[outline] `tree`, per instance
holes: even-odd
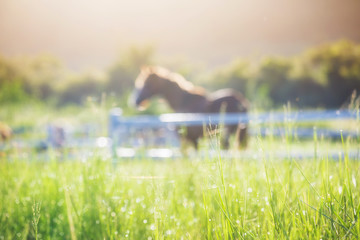
[[[320,81],[324,81],[326,88],[326,96],[324,96],[327,108],[328,107],[334,108],[339,107],[348,101],[354,89],[358,92],[360,91],[360,46],[348,41],[343,40],[333,44],[327,44],[311,50],[306,53],[306,58],[307,64],[312,65],[312,72],[318,72],[317,76],[321,76]]]
[[[109,70],[109,78],[106,89],[108,92],[117,94],[118,95],[124,94],[134,88],[134,82],[136,77],[140,71],[141,66],[153,63],[154,48],[150,46],[146,46],[141,48],[133,46],[126,51],[119,59]]]

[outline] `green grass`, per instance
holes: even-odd
[[[0,239],[186,239],[356,239],[360,237],[360,224],[358,219],[360,212],[360,163],[359,154],[360,138],[331,141],[314,133],[314,139],[305,141],[291,135],[291,130],[299,125],[293,122],[283,122],[287,130],[283,137],[252,137],[246,152],[233,152],[231,160],[221,156],[215,137],[201,142],[200,154],[173,160],[156,161],[151,159],[118,159],[114,161],[95,151],[92,157],[85,159],[67,159],[67,154],[49,151],[49,160],[32,152],[9,150],[0,154]],[[54,116],[40,108],[33,111],[21,111],[25,118],[19,118],[19,109],[0,110],[0,116],[15,126],[29,125],[37,127],[51,120]],[[93,107],[77,114],[74,120],[83,122],[100,114],[105,115],[106,109]],[[359,129],[359,120],[343,122],[334,122],[330,124],[343,129]],[[294,156],[306,152],[314,153],[309,158],[300,159]],[[97,119],[99,124],[106,124],[106,119]],[[216,154],[207,154],[210,150]]]
[[[258,138],[251,141],[250,150],[258,156],[253,159],[243,159],[241,154],[234,160],[223,159],[219,156],[160,161],[146,160],[119,160],[115,162],[96,154],[86,161],[58,160],[55,156],[46,163],[20,156],[10,161],[3,158],[0,163],[0,239],[307,239],[352,239],[360,237],[360,225],[358,219],[360,212],[360,163],[359,159],[352,159],[346,154],[335,159],[324,158],[325,154],[318,154],[316,158],[301,160],[291,158],[281,160],[276,158],[276,151],[282,147],[289,150],[311,148],[315,151],[335,150],[344,151],[355,148],[359,149],[353,140],[345,140],[339,143],[315,140],[307,143],[288,142]]]

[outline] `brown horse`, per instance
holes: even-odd
[[[244,113],[248,111],[249,103],[242,94],[231,89],[222,89],[208,95],[203,88],[194,86],[192,83],[186,80],[181,75],[169,71],[160,67],[143,67],[135,82],[136,92],[136,104],[139,108],[145,102],[153,96],[159,96],[165,99],[175,112],[188,113],[217,113],[221,112],[236,113]],[[224,147],[229,147],[229,134],[237,132],[239,145],[241,147],[245,147],[247,140],[247,125],[239,123],[238,125],[227,125],[223,143]],[[203,127],[198,126],[187,127],[186,138],[192,142],[196,149],[198,146],[198,139],[203,136]]]

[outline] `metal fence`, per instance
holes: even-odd
[[[209,114],[198,114],[182,113],[164,114],[157,116],[148,115],[142,116],[133,116],[129,117],[123,116],[121,109],[115,108],[110,111],[109,115],[108,134],[108,138],[96,135],[95,126],[86,126],[82,131],[78,130],[69,133],[66,127],[62,126],[48,126],[44,131],[47,138],[40,141],[32,141],[17,139],[13,140],[13,144],[7,144],[8,147],[16,146],[18,148],[58,148],[89,149],[101,147],[111,149],[112,154],[125,157],[132,157],[136,156],[139,149],[148,149],[146,154],[152,158],[159,158],[179,155],[180,140],[178,132],[179,127],[186,126],[202,126],[228,124],[248,123],[250,135],[260,135],[264,136],[268,135],[279,136],[291,135],[300,138],[312,138],[314,135],[314,130],[311,124],[304,124],[311,127],[302,127],[300,123],[345,119],[359,119],[359,111],[344,110],[302,111],[289,111],[277,112],[255,113],[243,114],[245,113]],[[316,132],[318,136],[324,136],[329,138],[352,137],[359,137],[359,133],[354,129],[349,129],[343,132],[339,129],[317,128]],[[4,145],[0,145],[0,150],[4,151]],[[82,134],[73,134],[80,131]]]
[[[133,157],[137,154],[135,150],[142,147],[150,149],[151,154],[146,154],[154,158],[160,158],[165,152],[164,156],[178,156],[177,149],[180,145],[177,129],[183,126],[202,126],[228,124],[248,123],[250,127],[250,135],[263,135],[283,136],[287,134],[293,136],[300,138],[313,138],[315,131],[318,136],[324,136],[329,138],[354,137],[358,137],[359,133],[357,133],[355,129],[344,131],[337,129],[320,128],[316,130],[312,127],[293,127],[287,128],[286,125],[292,125],[300,123],[326,121],[344,119],[359,119],[359,112],[348,110],[296,111],[292,112],[288,111],[280,112],[252,113],[248,114],[240,113],[213,114],[181,113],[164,114],[157,116],[147,115],[126,117],[122,115],[122,110],[117,108],[110,111],[109,122],[109,136],[113,143],[113,147],[115,154],[121,157]],[[266,126],[268,124],[278,124],[279,126],[270,128]],[[172,155],[167,149],[173,149]]]
[[[131,133],[142,132],[144,133],[150,129],[158,131],[163,128],[163,134],[172,135],[175,129],[180,126],[195,126],[228,124],[249,123],[251,125],[269,123],[280,123],[326,121],[340,119],[355,119],[359,118],[359,111],[341,110],[306,111],[286,112],[249,113],[251,114],[241,113],[211,114],[185,113],[181,113],[163,114],[159,116],[145,115],[141,116],[123,117],[121,109],[116,108],[111,110],[109,118],[109,137],[120,143]],[[328,129],[318,129],[320,134],[332,137],[340,137],[340,131]],[[298,136],[313,136],[313,128],[300,128],[295,130]],[[342,135],[356,135],[355,131],[343,131]],[[276,129],[272,134],[277,135],[281,135],[284,129]],[[260,129],[261,134],[266,134],[266,129]],[[254,134],[260,132],[250,131]]]

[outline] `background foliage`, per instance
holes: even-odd
[[[263,108],[278,107],[290,101],[297,107],[312,107],[337,108],[348,103],[352,92],[360,90],[360,45],[346,40],[342,40],[331,44],[322,45],[308,50],[297,56],[291,57],[280,57],[272,56],[266,57],[255,63],[247,59],[236,59],[225,66],[220,67],[207,74],[198,74],[190,76],[180,64],[176,64],[156,61],[154,48],[150,46],[140,47],[132,47],[120,55],[119,59],[108,68],[103,70],[92,70],[82,73],[74,73],[67,69],[59,60],[52,56],[44,55],[31,58],[17,58],[11,59],[0,57],[0,103],[13,103],[26,102],[29,98],[48,102],[58,106],[73,104],[82,105],[89,96],[99,100],[104,93],[118,100],[124,106],[129,95],[134,86],[133,82],[139,72],[139,68],[145,64],[156,64],[170,66],[171,70],[183,73],[189,80],[210,90],[222,88],[233,88],[242,92],[257,106]]]

